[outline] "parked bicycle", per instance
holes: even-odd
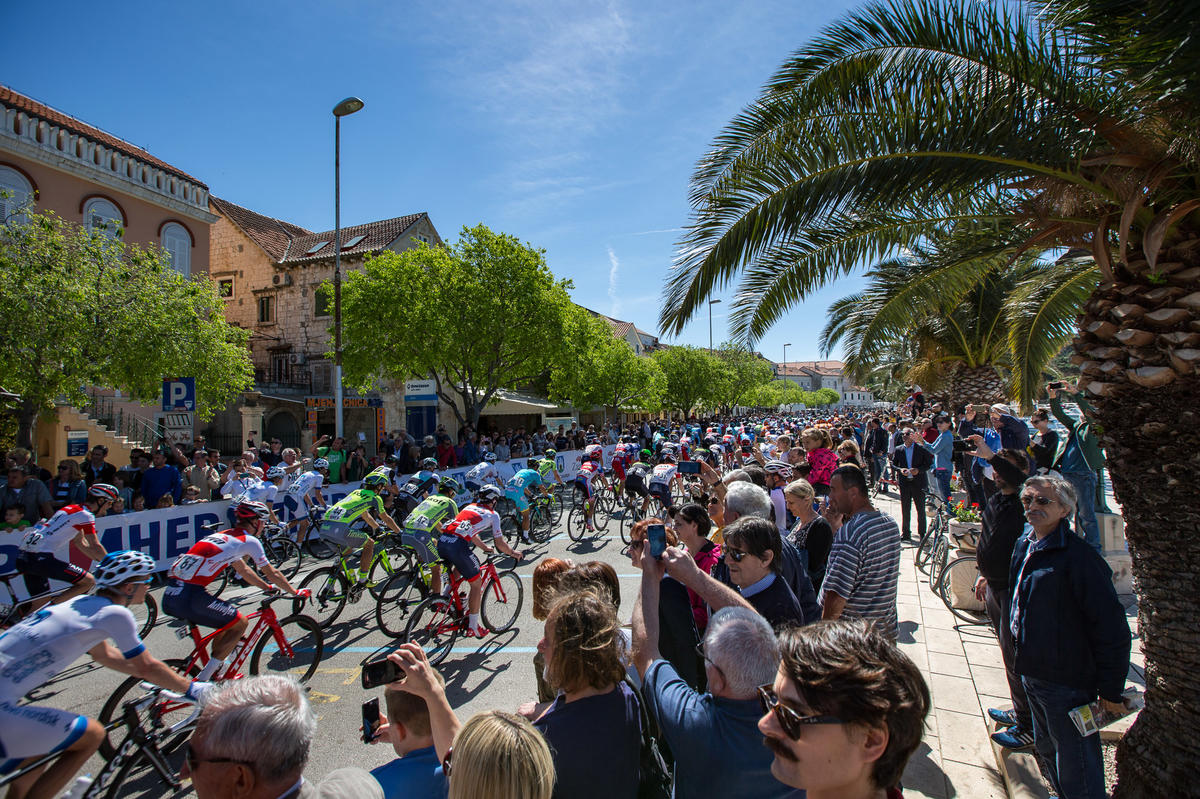
[[[465,581],[446,563],[444,567],[449,574],[450,587],[448,596],[438,595],[429,596],[414,609],[407,623],[404,636],[406,641],[416,643],[424,649],[431,664],[437,665],[449,654],[459,634],[469,630],[469,622],[465,605]],[[481,619],[484,626],[493,634],[503,633],[512,628],[519,616],[523,600],[523,585],[519,575],[511,569],[499,571],[490,557],[481,564],[482,591]]]

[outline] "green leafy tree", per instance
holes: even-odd
[[[185,278],[170,268],[165,254],[159,247],[149,249],[87,231],[54,215],[25,211],[25,222],[0,224],[0,306],[5,309],[6,324],[0,330],[0,387],[17,396],[13,412],[17,419],[16,443],[31,447],[37,417],[61,398],[74,405],[84,405],[89,386],[118,388],[137,401],[152,402],[160,396],[163,376],[183,375],[196,377],[198,417],[208,418],[253,385],[253,370],[246,344],[249,333],[226,323],[222,303],[211,280]]]
[[[568,296],[569,281],[557,281],[546,264],[544,251],[480,225],[462,228],[458,241],[448,247],[422,247],[402,252],[386,252],[365,262],[363,271],[350,273],[343,288],[343,363],[347,380],[364,388],[380,380],[434,379],[437,394],[452,407],[460,424],[478,424],[479,416],[500,388],[516,388],[542,378],[552,368],[562,350],[563,326],[573,307]]]
[[[836,390],[827,387],[823,387],[813,392],[813,404],[820,406],[825,406],[834,405],[840,402],[841,396]]]
[[[759,389],[771,380],[773,372],[770,362],[754,351],[731,342],[726,342],[714,353],[721,367],[721,374],[714,384],[712,394],[710,398],[716,407],[728,412],[735,406],[746,405]]]
[[[565,321],[563,330],[566,352],[552,367],[550,383],[550,397],[556,399],[565,399],[578,408],[585,409],[599,405],[616,413],[626,410],[656,410],[660,407],[666,380],[657,363],[650,358],[637,356],[627,343],[613,335],[611,327],[602,319],[576,306]]]
[[[661,370],[665,381],[665,388],[662,399],[664,407],[678,411],[685,416],[702,405],[713,405],[714,392],[722,378],[722,364],[704,349],[688,346],[672,346],[653,352],[651,357]]]

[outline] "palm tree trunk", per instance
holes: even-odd
[[[998,370],[992,365],[969,367],[961,363],[956,365],[948,381],[950,402],[963,403],[991,404],[1007,401],[1004,381]]]
[[[1200,761],[1200,716],[1195,711],[1200,695],[1200,512],[1196,491],[1200,483],[1200,381],[1195,366],[1200,360],[1200,316],[1195,289],[1200,269],[1179,263],[1161,265],[1167,279],[1151,281],[1122,269],[1116,285],[1096,291],[1086,307],[1076,348],[1083,373],[1082,383],[1094,403],[1116,498],[1122,507],[1138,600],[1139,640],[1146,659],[1146,706],[1119,746],[1117,798],[1182,796],[1195,791],[1195,767]],[[1144,272],[1145,262],[1132,264],[1135,272]]]

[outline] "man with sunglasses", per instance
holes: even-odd
[[[874,799],[901,799],[898,784],[906,764],[922,739],[925,718],[930,710],[930,693],[916,665],[874,628],[862,621],[835,621],[784,630],[779,635],[782,660],[773,683],[758,689],[763,715],[757,725],[774,757],[770,771],[777,780],[807,792],[808,799],[843,799],[847,797],[870,797]]]

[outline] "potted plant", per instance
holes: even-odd
[[[977,538],[982,526],[978,503],[959,502],[951,504],[951,518],[949,522],[949,529],[952,536],[961,549],[967,551],[974,551]]]

